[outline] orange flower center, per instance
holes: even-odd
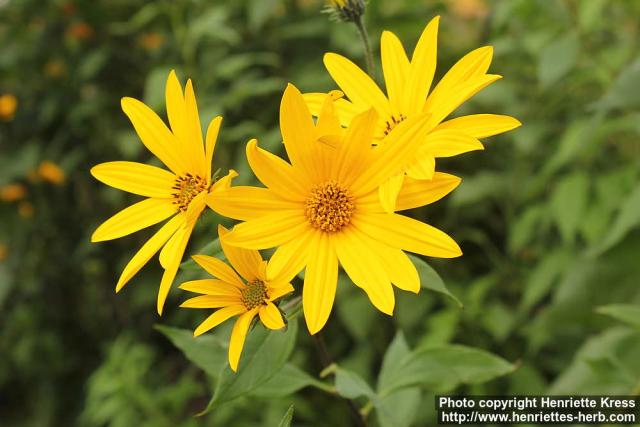
[[[355,209],[353,198],[347,189],[333,181],[330,181],[314,186],[309,197],[305,201],[305,214],[312,226],[326,232],[336,232],[349,224],[352,215]]]
[[[177,191],[173,194],[174,198],[174,202],[177,206],[179,211],[186,211],[193,198],[203,191],[207,190],[207,183],[205,179],[197,175],[192,175],[188,172],[186,175],[177,178],[173,187],[172,188]]]
[[[263,304],[265,300],[268,296],[267,289],[263,281],[257,279],[247,284],[246,288],[242,291],[242,295],[241,299],[247,310],[251,310]]]
[[[392,115],[390,119],[386,121],[386,126],[384,132],[385,136],[389,134],[396,126],[407,118],[404,114],[399,114],[399,116]]]

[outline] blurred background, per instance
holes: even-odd
[[[354,26],[329,20],[321,0],[164,1],[120,0],[0,0],[0,425],[5,426],[276,426],[291,402],[295,404],[294,426],[349,425],[344,404],[317,389],[305,388],[294,395],[279,398],[247,397],[225,404],[202,418],[194,418],[211,397],[211,381],[152,326],[161,324],[193,329],[205,315],[177,308],[186,295],[174,288],[161,319],[154,312],[160,269],[155,259],[116,297],[113,288],[126,261],[150,235],[149,229],[110,243],[90,244],[90,235],[98,224],[137,198],[97,183],[87,171],[97,163],[122,159],[146,162],[151,160],[119,106],[121,96],[135,96],[164,116],[164,84],[169,70],[174,67],[182,81],[193,78],[203,125],[217,114],[225,115],[213,167],[240,171],[239,184],[253,181],[243,153],[247,139],[258,136],[263,147],[281,153],[276,111],[287,81],[307,92],[334,88],[321,62],[324,51],[337,51],[364,65],[361,45]],[[439,162],[438,169],[463,176],[463,184],[446,200],[411,213],[448,232],[462,245],[464,257],[451,260],[429,260],[464,307],[439,294],[423,291],[418,297],[397,292],[396,314],[392,319],[376,311],[356,286],[342,286],[324,337],[336,360],[370,380],[375,377],[385,350],[398,328],[412,345],[452,342],[483,348],[519,365],[515,373],[483,385],[458,389],[457,393],[512,394],[640,394],[640,361],[640,99],[639,2],[631,0],[369,0],[366,21],[375,50],[383,28],[396,32],[410,52],[425,24],[436,14],[441,14],[437,79],[466,52],[488,43],[496,47],[491,72],[505,76],[454,113],[487,113],[515,115],[525,125],[513,132],[486,140],[486,150]],[[412,415],[407,425],[433,424],[433,400],[429,390],[418,390],[412,399],[398,403],[398,411]],[[306,331],[301,328],[292,360],[315,375],[322,367]],[[193,254],[213,238],[217,218],[210,211],[201,222],[187,252]]]

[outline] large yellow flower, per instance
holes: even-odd
[[[115,214],[96,229],[92,236],[93,243],[122,237],[170,218],[142,247],[133,257],[123,271],[116,286],[116,293],[162,248],[159,258],[164,271],[157,299],[157,312],[162,315],[163,306],[196,221],[206,205],[205,196],[229,186],[236,173],[232,171],[225,177],[214,183],[211,176],[211,167],[214,149],[222,118],[217,116],[209,125],[204,145],[194,91],[191,80],[187,82],[184,94],[174,71],[169,74],[166,86],[166,104],[171,131],[165,124],[149,107],[135,99],[126,97],[121,100],[122,109],[131,121],[144,145],[168,167],[170,171],[141,163],[118,161],[103,163],[92,168],[91,173],[97,179],[110,186],[148,198]]]
[[[356,115],[373,107],[378,113],[374,136],[379,141],[400,123],[419,114],[429,113],[430,117],[426,124],[429,131],[414,160],[405,171],[408,176],[415,179],[431,179],[435,170],[435,157],[448,157],[484,148],[478,139],[505,132],[519,126],[521,122],[509,116],[489,114],[468,115],[443,122],[456,108],[486,86],[502,77],[498,75],[487,74],[493,51],[491,46],[482,47],[471,52],[458,61],[430,92],[436,67],[438,16],[425,27],[410,62],[401,43],[393,33],[384,30],[381,39],[381,56],[387,96],[365,72],[347,58],[333,53],[327,53],[324,57],[325,66],[334,80],[350,100],[336,100],[336,110],[343,126],[348,126]],[[381,185],[381,201],[387,212],[394,212],[395,198],[401,186],[403,174]],[[312,113],[317,116],[320,111],[325,95],[317,92],[303,95]]]
[[[198,255],[192,257],[200,266],[217,279],[194,280],[180,285],[181,289],[202,294],[184,302],[180,307],[193,308],[218,309],[199,325],[194,332],[194,336],[199,336],[234,316],[239,316],[233,328],[229,346],[228,358],[231,369],[236,371],[247,333],[253,319],[257,315],[267,328],[277,330],[285,326],[281,313],[272,302],[295,290],[289,282],[293,277],[282,275],[267,276],[267,262],[263,260],[258,251],[229,246],[224,238],[228,231],[220,225],[218,231],[223,252],[235,271],[219,259],[210,256]],[[238,272],[246,282],[239,277]]]
[[[303,292],[303,307],[308,329],[313,334],[317,333],[327,321],[335,296],[339,262],[354,283],[365,291],[373,304],[384,313],[392,314],[395,301],[392,283],[401,289],[418,292],[420,287],[417,271],[403,250],[434,257],[455,257],[462,254],[458,246],[446,233],[409,217],[383,211],[378,198],[379,185],[400,172],[413,157],[425,135],[425,115],[410,119],[401,124],[373,149],[372,144],[377,115],[373,109],[355,116],[344,134],[333,111],[332,97],[327,95],[316,126],[300,92],[290,84],[283,96],[280,113],[281,132],[291,164],[258,147],[255,139],[247,144],[248,161],[255,175],[267,188],[243,186],[229,188],[208,201],[209,206],[224,216],[246,221],[238,225],[225,237],[227,244],[258,250],[277,246],[267,269],[268,274],[294,274],[306,267]],[[429,181],[406,179],[398,197],[398,209],[408,209],[438,200],[458,185],[459,178],[445,174],[437,174]]]

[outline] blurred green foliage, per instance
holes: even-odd
[[[372,425],[391,426],[427,425],[433,422],[433,393],[444,389],[465,393],[549,393],[640,393],[640,262],[640,100],[639,1],[574,0],[369,0],[366,18],[374,48],[382,29],[390,29],[411,47],[429,18],[441,13],[438,77],[468,50],[490,43],[496,49],[491,71],[506,76],[459,109],[455,114],[487,112],[513,115],[525,123],[521,129],[486,141],[487,150],[440,162],[438,169],[463,176],[463,184],[447,199],[413,213],[451,234],[466,252],[462,258],[434,262],[421,295],[399,293],[393,319],[376,311],[357,287],[341,285],[334,313],[323,335],[340,368],[327,378],[317,378],[323,366],[307,333],[292,326],[282,337],[254,330],[247,346],[268,346],[277,339],[279,373],[264,371],[266,364],[256,360],[254,374],[223,381],[226,327],[194,343],[189,332],[204,315],[176,308],[184,296],[172,291],[164,318],[158,319],[153,308],[160,270],[153,262],[117,298],[112,289],[125,262],[148,233],[94,246],[88,236],[99,223],[135,198],[96,183],[87,172],[93,164],[117,159],[150,160],[118,105],[122,96],[137,96],[163,114],[165,78],[169,69],[194,80],[203,124],[219,113],[225,117],[213,167],[240,171],[239,184],[254,181],[243,155],[247,139],[258,136],[263,147],[282,154],[276,115],[281,93],[289,80],[306,92],[334,88],[322,65],[322,53],[334,50],[363,63],[361,44],[353,27],[327,20],[319,0],[178,1],[106,0],[4,0],[0,2],[0,95],[13,94],[17,100],[15,115],[0,117],[0,187],[19,183],[25,194],[0,200],[0,423],[4,426],[188,426],[205,425],[254,426],[288,425],[305,426],[349,425],[347,408],[333,392],[350,397],[369,410]],[[482,351],[488,379],[515,369],[511,374],[483,384],[453,377],[416,376],[393,393],[383,390],[403,378],[402,366],[413,366],[418,373],[433,373],[439,356],[460,363],[462,373],[474,367],[465,360],[468,351]],[[217,218],[211,212],[201,223],[189,250],[192,254],[212,239]],[[37,175],[42,160],[57,163],[67,175],[63,183],[53,183]],[[238,399],[216,405],[207,415],[194,418],[221,387]],[[434,290],[439,275],[464,307]],[[157,323],[183,328],[152,328]],[[253,382],[248,395],[242,381]],[[200,273],[184,270],[183,279]]]

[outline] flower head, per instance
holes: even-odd
[[[16,108],[17,110],[18,101],[15,95],[8,93],[9,94],[4,94],[0,96],[0,120],[7,121],[12,120],[15,114]]]
[[[209,125],[204,145],[195,96],[191,80],[187,81],[184,94],[174,71],[169,74],[166,86],[166,105],[171,131],[165,124],[149,107],[134,98],[123,98],[121,103],[123,110],[132,123],[144,145],[167,166],[169,170],[136,162],[117,161],[100,164],[91,169],[92,176],[108,185],[147,198],[114,215],[97,228],[92,236],[93,243],[122,237],[170,218],[142,247],[129,262],[122,273],[116,287],[116,293],[161,249],[159,259],[164,271],[158,294],[157,309],[160,314],[196,221],[205,207],[205,197],[229,186],[231,179],[237,175],[234,170],[216,182],[211,176],[211,166],[215,145],[222,118],[217,116]]]
[[[330,0],[328,10],[336,19],[347,22],[356,22],[364,14],[366,5],[364,0]]]
[[[290,163],[259,148],[255,139],[247,144],[247,157],[253,172],[267,188],[241,186],[228,188],[206,202],[221,215],[245,221],[235,227],[225,238],[227,244],[256,250],[278,246],[267,268],[267,274],[295,274],[306,266],[303,293],[303,307],[308,328],[313,335],[324,326],[331,311],[336,290],[339,262],[355,284],[366,292],[373,305],[385,313],[392,315],[395,301],[392,285],[417,293],[420,288],[418,273],[403,250],[436,257],[455,257],[461,254],[458,245],[445,233],[414,219],[394,213],[386,213],[378,201],[378,186],[397,175],[413,157],[426,133],[425,122],[429,116],[419,116],[406,120],[372,149],[377,113],[372,110],[356,115],[347,130],[343,131],[333,110],[335,93],[326,96],[315,125],[300,92],[290,84],[283,96],[280,113],[280,127]],[[425,205],[439,199],[454,189],[460,181],[457,177],[441,173],[429,181],[420,181],[409,178],[401,182],[397,204],[399,210]]]
[[[46,160],[41,162],[37,169],[37,173],[42,179],[51,183],[59,185],[65,182],[65,174],[63,170],[56,164],[50,161]]]
[[[469,151],[483,149],[483,145],[478,139],[502,133],[520,126],[520,121],[508,116],[488,114],[469,115],[442,122],[446,118],[464,102],[485,87],[502,77],[498,75],[486,74],[492,58],[492,47],[488,46],[474,50],[457,62],[430,92],[436,67],[437,39],[439,17],[435,17],[425,28],[417,44],[410,62],[399,39],[392,32],[384,31],[381,38],[381,58],[387,92],[386,96],[372,79],[348,58],[332,53],[327,53],[324,58],[325,66],[336,83],[349,99],[336,101],[336,108],[341,124],[348,126],[358,114],[372,108],[378,113],[374,135],[376,141],[381,140],[404,121],[425,113],[431,115],[424,125],[428,130],[413,160],[399,177],[394,177],[382,185],[380,190],[381,202],[387,212],[394,212],[396,199],[404,173],[414,179],[431,179],[435,171],[435,158],[455,156]],[[318,116],[326,94],[310,93],[305,95],[305,99],[312,113]]]
[[[27,191],[25,186],[21,184],[17,183],[13,183],[0,187],[0,200],[7,202],[12,202],[17,201],[23,199],[26,195]]]
[[[199,336],[232,317],[239,316],[232,330],[228,356],[231,369],[236,372],[247,333],[253,319],[256,315],[266,327],[273,330],[282,329],[285,325],[279,309],[274,305],[274,301],[293,291],[293,287],[289,282],[293,276],[279,275],[267,276],[267,263],[257,251],[244,249],[227,245],[225,237],[229,231],[219,225],[218,231],[223,252],[233,267],[233,269],[218,258],[202,255],[197,255],[192,258],[216,279],[193,280],[179,285],[181,289],[202,294],[184,302],[180,307],[218,309],[199,325],[194,332],[194,336]]]

